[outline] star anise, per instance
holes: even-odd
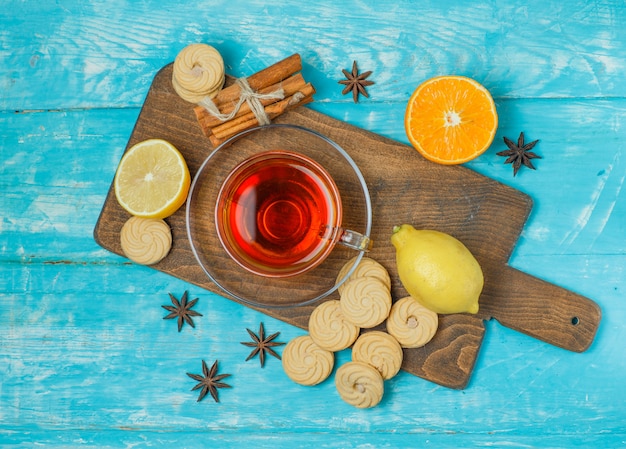
[[[369,96],[364,86],[369,86],[375,84],[373,81],[365,80],[371,75],[372,71],[368,71],[364,72],[359,75],[356,61],[353,61],[352,71],[351,73],[344,69],[341,70],[347,79],[345,80],[340,80],[339,83],[346,86],[341,93],[344,95],[351,91],[352,91],[354,103],[357,103],[359,94],[361,94],[369,98]]]
[[[205,361],[202,359],[202,368],[203,376],[196,374],[186,373],[189,377],[199,382],[190,390],[193,391],[201,389],[200,395],[197,400],[199,403],[209,392],[215,401],[215,402],[219,402],[218,393],[218,388],[232,388],[231,386],[220,381],[223,379],[230,376],[230,374],[224,374],[216,375],[217,371],[218,361],[217,359],[209,369]]]
[[[197,302],[199,298],[196,298],[188,302],[188,292],[185,291],[179,302],[170,292],[169,295],[174,306],[162,305],[162,307],[171,312],[162,319],[169,319],[178,318],[178,331],[180,332],[184,323],[187,322],[190,326],[195,328],[195,325],[192,319],[193,316],[202,316],[201,314],[191,309]]]
[[[538,140],[532,142],[527,144],[524,143],[524,133],[521,131],[517,144],[506,137],[504,137],[504,141],[509,149],[507,150],[495,153],[500,156],[506,156],[507,158],[504,163],[512,163],[514,171],[514,176],[516,175],[522,164],[531,169],[535,169],[530,159],[540,158],[542,157],[530,151],[536,144]]]
[[[266,352],[280,360],[282,358],[271,348],[274,347],[284,345],[285,343],[272,341],[281,333],[279,332],[275,333],[265,338],[265,333],[263,324],[261,322],[258,335],[254,334],[250,329],[246,329],[253,340],[252,342],[240,342],[244,345],[250,347],[254,347],[254,349],[245,360],[247,361],[258,354],[259,356],[261,368],[264,366],[265,358],[265,352]]]

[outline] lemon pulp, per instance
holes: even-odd
[[[114,181],[114,188],[116,197],[120,205],[132,215],[147,218],[166,218],[178,210],[186,200],[190,184],[190,174],[184,158],[180,152],[170,143],[161,139],[149,139],[136,144],[127,151],[120,162]]]

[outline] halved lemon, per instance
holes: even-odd
[[[489,91],[475,80],[461,76],[438,76],[425,81],[414,91],[407,104],[404,121],[406,134],[411,144],[428,160],[445,165],[459,164],[472,160],[486,151],[494,139],[498,124],[498,117],[494,101]]]
[[[161,139],[149,139],[133,145],[123,156],[118,167],[114,182],[115,195],[120,205],[132,215],[145,218],[165,218],[171,215],[185,203],[190,185],[190,174],[185,160],[181,153],[170,143]]]

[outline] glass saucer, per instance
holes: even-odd
[[[316,131],[294,125],[272,124],[247,130],[222,143],[202,163],[191,184],[186,206],[186,227],[192,250],[199,264],[208,277],[229,297],[249,305],[262,308],[293,307],[311,304],[331,294],[351,275],[365,253],[337,244],[323,262],[314,268],[296,276],[282,278],[261,276],[248,271],[232,260],[223,247],[217,234],[215,219],[215,209],[220,188],[232,169],[248,158],[259,153],[279,149],[298,153],[313,159],[325,168],[334,180],[341,197],[343,208],[342,226],[370,238],[372,222],[372,209],[368,188],[360,171],[350,156],[334,142]],[[341,278],[337,279],[341,269],[350,262],[351,266]]]

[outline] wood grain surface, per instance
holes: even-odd
[[[626,200],[626,131],[626,8],[622,0],[390,1],[316,1],[216,0],[209,2],[35,0],[6,0],[0,15],[0,446],[8,448],[187,448],[278,447],[327,448],[496,447],[519,448],[626,448],[626,390],[623,386],[626,367]],[[313,388],[300,387],[285,376],[280,361],[270,356],[261,369],[258,358],[245,361],[250,351],[242,344],[261,323],[283,343],[304,334],[306,330],[225,298],[174,275],[132,263],[96,244],[93,235],[117,166],[130,139],[155,76],[185,45],[198,42],[214,45],[224,57],[228,73],[244,77],[296,52],[302,55],[304,79],[313,83],[317,93],[308,109],[406,147],[403,117],[408,98],[421,81],[440,74],[466,75],[480,82],[493,93],[500,121],[493,146],[462,168],[523,193],[533,206],[513,249],[498,248],[508,292],[517,292],[495,320],[487,320],[489,300],[500,292],[484,292],[480,348],[468,383],[463,390],[446,388],[403,371],[386,383],[382,403],[370,410],[357,410],[339,399],[332,378]],[[593,343],[582,353],[566,350],[522,333],[550,338],[551,330],[583,314],[566,308],[550,315],[556,320],[531,327],[533,308],[523,308],[527,283],[542,282],[539,291],[556,287],[594,300],[603,315]],[[233,388],[220,390],[220,402],[196,401],[195,382],[186,375],[217,359]],[[505,149],[503,137],[514,139],[523,131],[529,140],[538,139],[536,170],[522,168],[516,177],[497,152]],[[175,321],[163,319],[170,292],[180,298],[185,291],[199,300],[195,308],[204,315],[178,333]],[[372,70],[369,96],[354,104],[338,82],[356,59],[360,70]],[[387,180],[374,177],[370,184],[374,199]],[[350,360],[349,350],[336,353],[336,367]],[[570,338],[567,345],[584,347],[586,339]],[[406,149],[405,158],[415,165],[417,156]],[[410,218],[418,223],[422,217],[417,211]],[[392,161],[405,163],[400,153]],[[387,226],[377,222],[377,233]]]

